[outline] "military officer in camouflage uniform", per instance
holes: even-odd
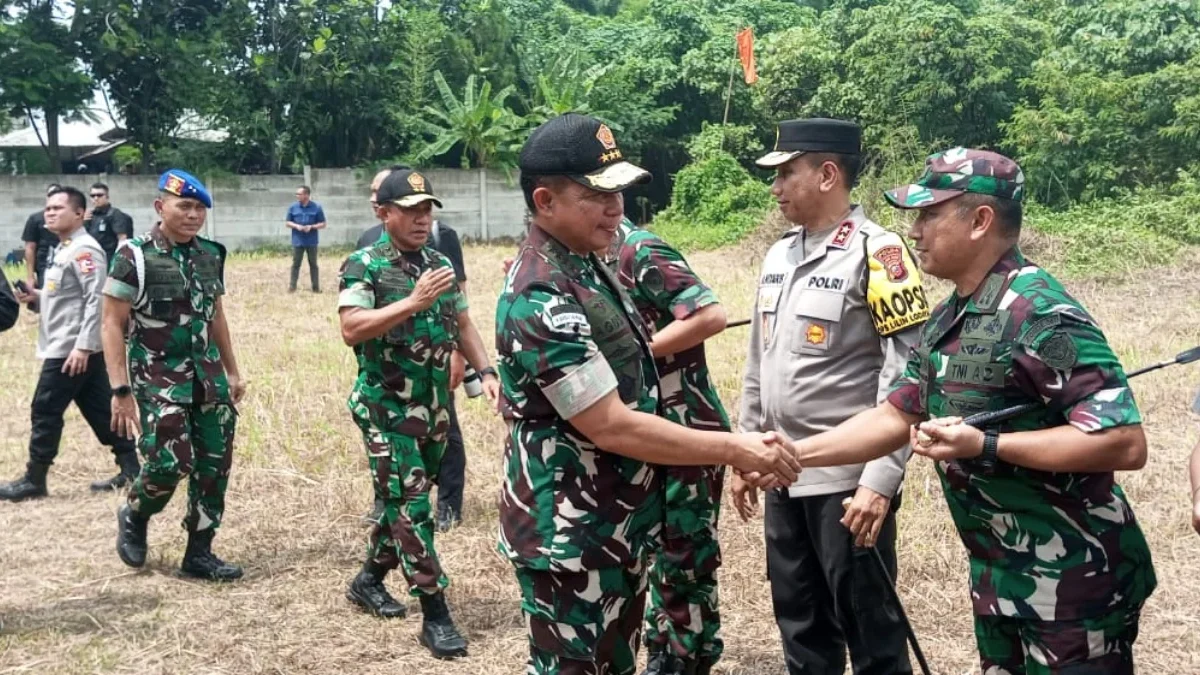
[[[648,333],[616,277],[593,253],[608,248],[623,219],[623,188],[649,179],[648,173],[626,161],[609,128],[591,117],[569,113],[542,124],[529,138],[520,155],[521,184],[533,221],[508,274],[497,307],[496,338],[503,389],[500,409],[508,425],[500,506],[500,551],[515,565],[530,642],[528,674],[626,675],[633,674],[646,590],[646,552],[658,542],[663,522],[664,471],[659,465],[728,465],[764,476],[773,485],[791,483],[798,469],[790,446],[774,435],[735,434],[691,429],[660,418],[660,390]]]
[[[352,254],[342,266],[338,305],[343,340],[354,349],[360,370],[347,404],[364,437],[377,495],[384,507],[379,522],[372,527],[367,560],[347,591],[348,600],[384,617],[403,617],[406,608],[391,597],[382,583],[387,572],[400,566],[411,595],[420,598],[424,619],[420,640],[439,658],[464,656],[467,646],[450,617],[443,591],[449,583],[436,554],[429,491],[436,479],[446,447],[450,420],[450,357],[460,346],[470,364],[481,373],[487,399],[495,404],[500,388],[480,337],[469,316],[466,298],[455,282],[455,272],[449,260],[427,245],[432,221],[432,205],[441,206],[426,176],[410,169],[391,172],[379,186],[376,198],[389,237]]]
[[[991,152],[957,148],[931,156],[917,182],[886,193],[893,206],[918,211],[910,232],[922,269],[954,283],[956,292],[935,307],[903,374],[884,403],[823,434],[798,442],[805,467],[870,460],[909,442],[915,452],[934,458],[953,520],[969,555],[971,592],[982,671],[991,675],[1082,673],[1130,674],[1141,609],[1156,583],[1149,549],[1124,493],[1114,481],[1113,471],[1141,469],[1146,460],[1146,442],[1138,409],[1121,366],[1093,317],[1049,274],[1025,257],[1018,246],[1025,178],[1014,161]],[[964,416],[1031,402],[1039,409],[985,430],[961,424]]]
[[[930,311],[919,274],[902,239],[873,222],[850,198],[861,159],[861,128],[851,121],[815,118],[780,122],[774,149],[756,162],[777,172],[771,191],[791,227],[769,251],[763,264],[753,316],[741,402],[740,426],[743,431],[779,430],[790,437],[803,438],[825,431],[881,401],[903,370],[908,353]],[[896,572],[896,518],[909,450],[906,446],[873,461],[806,470],[788,490],[767,493],[765,507],[766,556],[775,615],[789,673],[842,675],[848,650],[855,675],[900,675],[911,672],[900,609],[885,599],[884,580],[868,547],[876,547],[894,580]],[[755,490],[736,475],[733,480],[733,502],[744,518],[754,511]]]
[[[213,200],[200,181],[184,171],[172,169],[161,175],[155,208],[161,220],[147,234],[123,242],[112,261],[104,295],[102,339],[112,386],[112,427],[130,439],[140,433],[139,446],[145,462],[118,516],[118,555],[128,566],[144,566],[148,520],[166,506],[181,479],[188,478],[188,508],[183,524],[189,535],[181,570],[185,575],[219,582],[242,577],[242,569],[213,555],[210,544],[223,516],[237,414],[235,407],[246,390],[235,358],[223,304],[225,247],[198,236]]]
[[[650,568],[645,642],[649,651],[646,675],[677,673],[708,673],[723,653],[716,572],[722,559],[716,533],[725,472],[723,465],[665,467],[665,516],[661,545]],[[652,335],[649,346],[659,375],[662,414],[670,421],[699,430],[729,431],[730,422],[707,370],[704,340],[723,331],[728,319],[713,290],[698,277],[681,254],[657,236],[624,220],[605,257]]]

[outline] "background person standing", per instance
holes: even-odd
[[[98,182],[91,186],[89,194],[92,205],[85,217],[85,226],[89,234],[96,240],[103,250],[107,260],[111,261],[119,244],[133,236],[133,220],[129,215],[113,206],[109,200],[109,190],[106,184]]]
[[[315,294],[320,292],[317,262],[317,251],[319,240],[318,231],[326,227],[325,215],[321,206],[310,199],[311,191],[307,185],[301,185],[296,192],[297,201],[288,208],[286,226],[292,230],[291,241],[293,248],[293,258],[290,277],[289,292],[295,292],[302,258],[307,254],[312,290]]]
[[[38,210],[28,216],[21,239],[25,242],[26,284],[33,288],[41,288],[43,281],[43,274],[48,262],[48,254],[51,249],[58,245],[59,241],[57,236],[45,228],[44,210]],[[57,183],[51,183],[47,185],[46,194],[48,196],[60,187]]]

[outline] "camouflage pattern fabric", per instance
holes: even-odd
[[[128,496],[132,509],[148,517],[164,509],[181,477],[189,475],[189,507],[183,523],[190,532],[219,527],[224,508],[224,498],[231,462],[236,416],[219,350],[210,332],[218,298],[225,293],[223,276],[226,251],[220,244],[197,236],[187,243],[171,244],[156,223],[147,235],[133,238],[116,251],[103,294],[132,304],[127,353],[131,386],[140,411],[143,434],[138,444],[145,463]],[[140,278],[133,250],[137,246],[144,259],[144,279]]]
[[[663,472],[659,467],[608,452],[588,440],[567,421],[614,390],[629,408],[651,414],[659,413],[658,382],[645,328],[615,276],[594,254],[578,255],[533,224],[511,267],[497,305],[496,336],[502,392],[501,411],[509,427],[505,450],[498,550],[512,561],[522,588],[530,642],[529,673],[632,674],[645,599],[645,558],[658,541],[663,523]]]
[[[716,571],[721,562],[717,530],[725,470],[724,466],[665,467],[665,523],[662,543],[650,568],[650,602],[646,611],[646,644],[669,645],[674,653],[682,657],[703,655],[715,660],[722,652]],[[715,292],[697,277],[681,254],[651,232],[637,228],[626,219],[609,251],[608,260],[646,325],[656,331],[718,302]],[[677,354],[654,360],[660,377],[663,416],[676,423],[703,430],[729,431],[729,418],[712,383],[707,367],[703,343]]]
[[[387,569],[400,567],[409,585],[410,594],[432,593],[448,586],[434,547],[429,493],[445,451],[449,422],[450,357],[459,342],[458,315],[467,309],[466,299],[456,286],[441,295],[428,309],[417,313],[381,336],[355,345],[359,371],[347,404],[363,434],[377,497],[385,503],[380,521],[373,525],[368,544],[368,557]],[[409,297],[423,270],[451,267],[448,259],[427,246],[408,257],[386,241],[352,253],[341,267],[338,307],[382,308]]]
[[[218,349],[210,334],[217,298],[225,293],[223,276],[226,253],[221,244],[198,237],[185,244],[172,245],[156,224],[147,235],[136,237],[118,249],[111,264],[104,294],[133,304],[132,327],[128,341],[128,358],[131,384],[137,401],[164,404],[200,403],[230,403],[228,384]],[[145,279],[139,279],[132,247],[140,248],[144,257]]]
[[[895,207],[907,209],[927,207],[967,193],[986,195],[1019,201],[1023,200],[1025,179],[1023,172],[1013,160],[993,152],[958,147],[927,157],[925,171],[915,183],[886,191],[885,196]]]
[[[358,364],[358,374],[348,404],[353,413],[358,405],[365,406],[368,417],[379,429],[414,437],[446,434],[449,423],[450,356],[458,344],[458,314],[468,309],[466,297],[455,287],[441,295],[427,310],[419,312],[381,336],[355,345],[354,350]],[[419,264],[409,260],[387,241],[351,253],[343,264],[340,273],[339,307],[380,308],[405,299],[411,294],[422,271],[452,266],[449,260],[427,246],[419,251]]]
[[[497,305],[496,339],[502,388],[501,412],[509,426],[500,507],[500,551],[514,563],[535,569],[571,572],[637,565],[659,536],[663,519],[662,471],[658,467],[602,450],[583,436],[562,417],[545,392],[552,391],[562,399],[600,396],[614,387],[581,387],[562,396],[561,385],[575,382],[568,376],[606,363],[622,401],[635,410],[657,415],[659,402],[657,377],[643,324],[617,281],[594,255],[583,257],[571,251],[533,224],[510,270]]]
[[[1121,366],[1094,320],[1050,274],[1030,262],[1015,247],[1000,260],[971,298],[955,301],[955,295],[938,305],[922,332],[921,341],[888,399],[894,406],[911,414],[933,417],[967,415],[1034,401],[1044,404],[1039,409],[1000,425],[1001,433],[1041,429],[1068,423],[1087,433],[1142,421]],[[1045,472],[1000,463],[992,474],[981,473],[973,461],[939,462],[937,468],[954,522],[969,553],[974,614],[1051,621],[1070,621],[1100,617],[1116,610],[1139,607],[1152,592],[1156,582],[1149,549],[1124,494],[1110,472],[1085,473]]]
[[[402,434],[383,431],[371,423],[368,405],[360,403],[355,405],[354,416],[363,433],[374,483],[375,496],[383,501],[384,509],[378,522],[371,526],[367,556],[384,569],[400,568],[408,584],[410,595],[417,597],[424,593],[436,593],[450,584],[443,571],[434,546],[434,524],[429,493],[446,448],[446,436],[415,438]]]
[[[526,671],[527,675],[633,675],[636,669],[637,635],[645,599],[646,581],[644,565],[629,568],[613,567],[583,572],[551,572],[517,566],[517,577],[530,638],[530,655]]]
[[[1101,617],[1071,621],[1033,621],[994,616],[975,618],[975,631],[981,657],[981,669],[984,675],[1049,675],[1060,673],[1119,675],[1134,675],[1133,646],[1139,631],[1139,609],[1129,611],[1117,611]]]
[[[225,495],[233,456],[232,445],[238,415],[231,404],[189,404],[179,405],[142,402],[139,407],[143,433],[139,440],[138,447],[144,459],[140,473],[129,491],[128,499],[133,510],[147,518],[165,509],[181,478],[188,477],[188,508],[182,524],[188,532],[219,528],[225,507]]]

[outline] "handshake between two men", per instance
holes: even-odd
[[[759,436],[763,444],[789,457],[783,461],[798,472],[804,469],[859,464],[885,456],[907,443],[915,453],[937,461],[978,458],[985,450],[985,432],[963,423],[962,417],[948,417],[924,420],[902,412],[887,402],[877,407],[864,411],[831,430],[800,440],[791,440],[778,431],[767,431]],[[841,523],[850,530],[858,546],[872,546],[877,540],[889,506],[887,498],[873,499],[874,493],[860,489],[847,506]],[[759,489],[787,488],[794,481],[786,481],[786,472],[745,471],[735,465],[732,493],[734,506],[741,518],[746,521],[756,515]]]

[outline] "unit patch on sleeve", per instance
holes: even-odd
[[[880,336],[888,336],[923,323],[929,318],[930,309],[919,273],[908,250],[896,234],[886,233],[871,237],[867,242],[868,285],[867,300],[875,327]]]

